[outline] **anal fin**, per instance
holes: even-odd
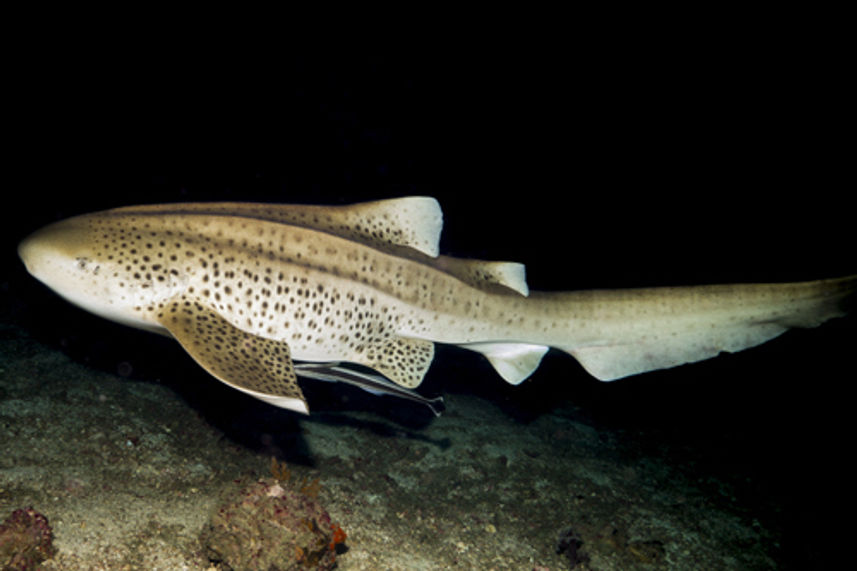
[[[539,366],[542,358],[549,348],[545,346],[521,343],[505,342],[487,342],[483,343],[473,343],[460,345],[461,347],[481,353],[485,356],[504,380],[511,384],[517,385],[527,379]]]
[[[212,309],[195,300],[178,299],[168,303],[158,317],[159,322],[176,339],[195,361],[214,377],[230,386],[275,406],[308,414],[308,405],[298,385],[288,345],[284,342],[264,338],[242,331],[227,321]]]

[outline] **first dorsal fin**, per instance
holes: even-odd
[[[431,197],[414,196],[409,197],[356,204],[343,208],[349,232],[353,232],[377,245],[377,243],[408,247],[432,257],[438,256],[440,236],[443,224],[442,212],[437,200]]]

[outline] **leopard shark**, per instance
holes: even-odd
[[[791,283],[743,284],[552,292],[529,291],[523,264],[455,258],[439,254],[443,216],[438,202],[429,196],[409,197],[336,206],[241,203],[182,203],[123,207],[69,218],[39,229],[20,243],[18,251],[29,273],[71,303],[109,320],[173,337],[199,365],[218,380],[273,405],[298,412],[310,413],[297,376],[349,382],[370,390],[416,400],[437,409],[438,401],[415,392],[433,361],[436,343],[450,344],[483,354],[507,383],[519,384],[533,373],[550,347],[569,353],[594,377],[606,381],[697,361],[759,345],[794,327],[813,327],[846,313],[845,303],[857,289],[857,276]]]

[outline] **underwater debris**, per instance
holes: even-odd
[[[271,457],[270,471],[273,478],[278,481],[288,483],[291,478],[291,472],[286,462],[278,462],[275,456]]]
[[[4,571],[28,571],[34,569],[43,561],[50,558],[56,553],[56,549],[52,544],[52,530],[46,517],[30,507],[16,510],[0,524],[0,568]]]
[[[311,480],[304,478],[299,488],[301,493],[317,500],[321,489],[320,479],[318,478]]]
[[[291,483],[292,473],[285,462],[278,462],[273,455],[271,459],[270,472],[274,479],[283,484]],[[297,486],[301,493],[315,499],[318,498],[321,488],[320,478],[311,479],[308,477],[304,477]]]
[[[648,541],[639,541],[629,542],[628,547],[629,552],[639,561],[646,564],[657,564],[662,563],[665,557],[665,548],[663,542],[656,540],[650,540]]]
[[[578,563],[584,563],[589,561],[589,557],[582,549],[583,542],[579,535],[569,526],[560,532],[556,548],[556,553],[565,555],[568,560],[570,565],[569,569],[573,569]]]
[[[202,533],[200,540],[209,559],[233,571],[279,571],[305,569],[328,570],[334,567],[337,554],[342,552],[346,535],[339,525],[332,522],[329,515],[316,499],[298,491],[285,488],[276,479],[263,479],[252,484],[241,492],[236,500],[220,507]]]

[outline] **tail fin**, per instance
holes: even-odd
[[[852,305],[857,289],[857,275],[842,278],[785,284],[752,284],[663,288],[593,292],[597,297],[596,309],[587,317],[592,319],[589,341],[560,348],[570,353],[594,376],[601,380],[608,381],[644,372],[707,359],[723,352],[735,352],[761,344],[794,327],[815,327],[832,318],[844,315],[848,305]]]

